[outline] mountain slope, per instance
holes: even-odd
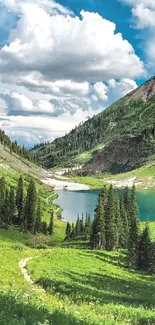
[[[115,103],[105,110],[77,127],[64,137],[57,139],[52,143],[38,146],[33,149],[37,160],[47,167],[52,167],[58,165],[71,165],[75,163],[77,157],[84,152],[89,152],[91,149],[90,163],[86,165],[86,169],[116,172],[119,171],[131,170],[144,164],[148,158],[155,153],[155,145],[154,141],[155,133],[155,76],[143,84],[143,85]],[[91,150],[100,144],[104,148],[100,150]],[[135,150],[137,153],[137,149],[139,154],[135,155]]]

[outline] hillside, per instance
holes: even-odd
[[[155,76],[140,87],[124,97],[99,114],[88,120],[83,124],[81,124],[64,137],[57,139],[52,143],[49,143],[36,146],[33,150],[37,160],[44,166],[50,168],[56,166],[72,166],[76,163],[86,164],[86,170],[90,169],[94,171],[98,170],[103,171],[110,171],[114,173],[119,171],[127,171],[142,166],[155,152],[155,145],[154,141],[155,131]],[[96,166],[96,161],[98,162]]]

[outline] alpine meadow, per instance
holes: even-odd
[[[108,1],[94,0],[10,0],[0,0],[0,200],[0,325],[155,325],[155,114],[155,3],[150,0],[112,0]]]

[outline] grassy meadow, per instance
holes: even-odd
[[[55,221],[55,226],[53,240],[51,236],[23,234],[13,227],[8,230],[0,230],[0,301],[0,324],[5,325],[80,325],[127,324],[155,324],[155,316],[154,312],[155,308],[155,276],[151,276],[126,269],[126,256],[124,251],[110,253],[102,251],[94,251],[90,249],[88,243],[82,242],[64,242],[65,224],[61,221]],[[25,257],[33,257],[27,264],[28,272],[31,277],[37,284],[45,289],[46,293],[33,291],[31,286],[24,278],[19,268],[19,262]]]

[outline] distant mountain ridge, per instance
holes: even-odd
[[[114,173],[133,169],[142,166],[151,156],[155,154],[155,77],[153,77],[148,81],[146,82],[138,88],[119,100],[101,113],[88,120],[74,129],[65,136],[54,141],[54,142],[36,147],[33,150],[37,160],[46,167],[50,168],[58,165],[65,166],[71,166],[80,161],[79,158],[85,154],[89,158],[85,160],[84,170],[101,171],[109,171]]]

